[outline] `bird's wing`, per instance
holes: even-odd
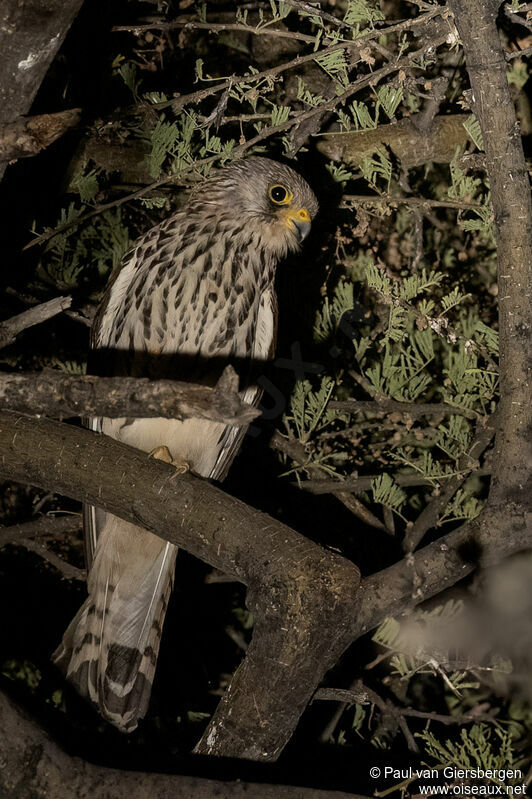
[[[270,361],[276,348],[278,312],[276,295],[273,286],[261,295],[256,324],[252,353],[252,362]],[[246,426],[241,427],[227,426],[221,435],[219,442],[220,450],[217,460],[209,478],[220,481],[224,480],[235,456],[239,449],[247,430]],[[251,384],[243,388],[240,394],[242,401],[254,406],[258,405],[262,396],[263,390],[253,379]]]

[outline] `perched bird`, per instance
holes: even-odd
[[[307,183],[288,166],[260,157],[250,157],[215,172],[192,191],[186,205],[177,213],[146,233],[126,255],[121,268],[110,282],[92,330],[92,348],[107,374],[178,378],[212,383],[229,361],[240,363],[242,400],[258,404],[261,392],[250,373],[251,362],[271,359],[275,347],[277,311],[274,280],[276,266],[284,256],[299,249],[319,205]],[[123,732],[133,731],[147,710],[178,549],[145,530],[93,507],[85,508],[85,535],[89,570],[88,597],[66,631],[54,658],[78,692],[96,705],[101,715]],[[170,453],[172,460],[200,476],[220,481],[226,475],[246,430],[203,420],[91,418],[90,427],[145,451]]]

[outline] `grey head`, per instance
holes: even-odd
[[[214,215],[237,228],[257,231],[258,246],[267,250],[277,259],[292,251],[297,251],[310,230],[311,224],[318,211],[317,199],[307,182],[291,167],[266,158],[253,156],[247,159],[235,162],[213,173],[192,192],[189,206],[191,210],[210,216]]]

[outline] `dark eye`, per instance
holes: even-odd
[[[283,186],[279,184],[275,184],[269,188],[269,196],[272,201],[276,204],[286,204],[290,198],[290,194],[288,190]]]

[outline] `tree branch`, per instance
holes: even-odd
[[[357,400],[329,401],[327,408],[352,414],[362,413],[383,414],[391,414],[398,413],[408,415],[414,418],[429,415],[458,415],[473,419],[478,418],[478,413],[472,410],[453,406],[447,403],[412,403],[384,399],[380,400]]]
[[[419,515],[412,526],[406,531],[403,543],[403,551],[412,552],[419,544],[427,531],[436,526],[439,516],[464,482],[485,450],[490,444],[495,433],[495,427],[497,423],[497,412],[486,419],[484,425],[480,422],[476,426],[475,436],[467,452],[459,459],[457,468],[460,473],[446,481],[441,489],[428,504]]]
[[[349,628],[354,612],[359,573],[355,564],[321,548],[279,522],[252,509],[206,482],[190,475],[177,476],[174,469],[112,439],[46,419],[35,419],[8,412],[0,412],[0,474],[10,479],[50,488],[82,501],[95,504],[178,545],[248,585],[248,604],[257,620],[253,638],[246,654],[196,751],[203,753],[275,761],[290,737],[299,718],[323,674],[333,665],[349,642]]]
[[[490,182],[498,253],[500,355],[500,421],[495,443],[494,470],[489,500],[493,507],[497,505],[502,518],[508,513],[530,512],[530,490],[532,407],[530,396],[532,291],[531,286],[532,252],[532,207],[529,179],[518,125],[507,79],[505,57],[496,24],[499,2],[495,0],[448,0],[463,46],[472,89],[473,109],[479,121],[483,136],[486,166]]]
[[[126,771],[99,766],[67,754],[25,714],[24,714],[0,691],[0,727],[2,731],[0,742],[0,753],[2,765],[0,769],[0,793],[4,799],[33,799],[47,796],[56,799],[69,799],[73,797],[104,796],[116,799],[145,799],[150,796],[159,799],[212,799],[215,795],[219,799],[302,799],[364,799],[350,793],[259,783],[206,779],[190,776]]]
[[[3,0],[0,12],[0,52],[2,56],[0,63],[0,124],[9,123],[28,113],[34,98],[48,69],[82,4],[82,0],[41,0],[37,3],[26,0]],[[7,163],[3,156],[0,165],[0,180],[4,172]]]
[[[270,440],[270,448],[283,453],[305,468],[316,481],[326,480],[327,473],[318,465],[311,463],[309,454],[301,442],[294,440],[289,440],[276,431]],[[343,482],[337,481],[334,489],[330,492],[359,519],[369,526],[385,531],[385,526],[369,509],[345,488]]]
[[[12,122],[0,126],[0,161],[7,161],[36,155],[51,144],[69,130],[79,124],[80,114],[80,109],[74,109],[51,114],[44,114],[32,117],[21,117]]]
[[[14,342],[18,334],[29,327],[39,324],[57,315],[71,306],[72,299],[69,295],[64,297],[58,297],[33,307],[7,320],[0,322],[0,348],[6,347]]]
[[[153,381],[147,378],[112,377],[104,378],[87,375],[71,375],[49,370],[34,374],[0,374],[0,403],[3,407],[29,414],[43,414],[51,417],[64,418],[92,416],[153,418],[158,417],[180,419],[195,417],[237,426],[246,425],[261,414],[259,410],[242,401],[238,394],[238,377],[233,368],[228,365],[215,387],[199,385],[164,379]]]
[[[386,616],[399,614],[461,580],[480,565],[492,565],[507,556],[532,547],[532,527],[522,509],[504,516],[484,514],[385,570],[364,579],[357,594],[359,574],[355,565],[315,544],[279,522],[251,508],[204,481],[189,475],[177,476],[173,468],[113,439],[46,419],[34,419],[8,412],[0,412],[0,475],[13,480],[55,490],[73,498],[95,504],[168,540],[248,585],[248,605],[257,619],[253,640],[196,751],[202,753],[274,761],[290,737],[303,710],[323,676],[353,640],[379,624]]]

